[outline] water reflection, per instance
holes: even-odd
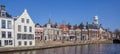
[[[0,53],[1,54],[120,54],[119,50],[120,52],[120,45],[118,44],[92,44],[90,45],[86,45],[74,46],[70,46],[57,48],[45,49],[41,50],[37,50],[25,51],[12,52]]]

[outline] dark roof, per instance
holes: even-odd
[[[2,12],[1,14],[2,9],[1,11],[0,9],[0,17],[3,17],[12,18],[12,16],[6,12],[5,11],[5,16],[1,16]]]
[[[87,25],[89,29],[98,29],[102,28],[102,26],[98,24],[89,24]]]
[[[38,23],[37,24],[36,22],[35,27],[43,27]]]
[[[6,12],[6,17],[11,18],[12,18],[12,16]]]
[[[17,18],[14,18],[14,20],[17,20]]]

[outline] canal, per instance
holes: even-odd
[[[40,50],[36,50],[24,51],[10,52],[0,53],[1,54],[120,54],[120,44],[89,44],[91,45],[87,45],[73,46],[62,47],[56,48],[44,49]]]

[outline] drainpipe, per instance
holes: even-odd
[[[14,44],[14,48],[15,46],[15,20],[13,18],[13,25],[14,23],[13,27],[14,39],[13,37],[14,42],[13,40]]]

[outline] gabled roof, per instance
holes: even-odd
[[[29,18],[30,19],[32,23],[34,23],[31,18],[27,11],[27,9],[24,9],[23,13],[21,15],[14,19],[15,21],[19,19],[20,18]]]

